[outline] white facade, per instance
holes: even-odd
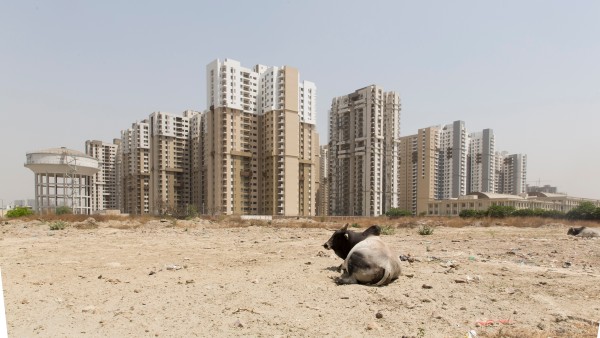
[[[495,165],[495,137],[492,129],[486,129],[480,132],[469,133],[469,179],[467,193],[476,192],[496,192]]]
[[[442,199],[455,198],[466,194],[467,188],[467,159],[469,142],[469,138],[464,121],[456,121],[451,124],[444,126],[441,131],[440,144],[440,158],[439,162],[440,168],[439,177],[440,186],[438,199]]]
[[[78,151],[63,148],[48,149],[27,153],[25,166],[34,172],[35,192],[35,205],[37,213],[53,213],[57,207],[65,206],[71,208],[74,214],[90,214],[92,210],[91,203],[91,177],[99,171],[98,160]]]
[[[222,61],[218,59],[207,65],[207,108],[214,107],[227,107],[240,110],[244,112],[262,115],[266,112],[278,109],[283,109],[285,85],[284,67],[269,67],[262,65],[257,65],[251,69],[242,67],[239,61],[228,59]],[[298,83],[299,91],[298,113],[302,123],[316,124],[316,85],[309,81],[302,81]]]
[[[91,200],[92,212],[106,210],[114,210],[119,209],[119,190],[120,185],[118,181],[117,166],[117,156],[120,140],[116,139],[113,143],[105,143],[101,141],[91,140],[86,141],[85,146],[85,150],[86,154],[98,160],[100,171],[92,176],[92,198]]]

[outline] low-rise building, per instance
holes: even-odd
[[[517,209],[538,209],[559,211],[565,213],[576,207],[583,202],[591,202],[598,207],[600,207],[600,200],[595,200],[570,196],[562,194],[554,194],[538,192],[529,194],[513,195],[490,193],[475,192],[470,194],[453,199],[437,200],[429,200],[428,206],[427,215],[434,216],[458,216],[462,210],[472,210],[483,211],[492,206],[511,206]]]

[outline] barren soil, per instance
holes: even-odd
[[[396,228],[395,233],[382,237],[397,253],[415,258],[413,262],[403,261],[402,277],[384,288],[359,285],[337,286],[334,281],[341,260],[321,246],[341,224],[315,224],[315,228],[300,228],[274,222],[267,226],[230,227],[198,219],[193,221],[152,221],[145,224],[112,221],[72,225],[63,230],[50,231],[48,223],[37,221],[11,221],[1,225],[0,254],[9,337],[181,337],[206,336],[415,337],[466,337],[468,330],[475,330],[479,336],[542,337],[596,337],[600,315],[600,240],[566,236],[568,224],[556,224],[536,228],[496,227],[436,227],[432,236],[419,235],[416,228]]]

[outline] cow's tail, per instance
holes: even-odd
[[[382,286],[385,285],[389,283],[391,278],[391,269],[387,268],[389,269],[384,269],[383,277],[374,285],[378,286]]]

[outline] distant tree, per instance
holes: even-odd
[[[55,214],[58,215],[71,214],[73,213],[71,208],[67,206],[60,206],[55,209]]]
[[[568,219],[585,220],[590,220],[595,219],[597,207],[591,202],[582,202],[576,207],[568,212],[567,212],[566,216]]]
[[[558,219],[565,218],[565,213],[561,211],[555,210],[543,210],[543,211],[540,216],[541,217],[551,218]]]
[[[459,217],[464,218],[476,218],[481,217],[481,212],[478,211],[473,209],[464,209],[460,211],[459,216]]]
[[[198,213],[196,206],[192,205],[193,204],[188,204],[186,208],[185,217],[187,219],[192,219],[198,217],[199,214]]]
[[[487,215],[493,218],[503,218],[511,216],[514,211],[515,213],[515,208],[511,206],[490,206],[487,211]]]
[[[33,214],[33,212],[30,208],[24,207],[16,207],[12,209],[8,211],[7,210],[6,217],[10,218],[14,218],[19,217],[31,215]]]
[[[600,207],[597,207],[594,212],[594,219],[596,220],[600,220]]]
[[[539,212],[536,211],[538,210],[530,209],[517,209],[519,210],[515,210],[512,214],[512,216],[517,217],[530,217],[539,216]]]
[[[565,214],[563,212],[555,210],[546,210],[539,208],[534,209],[519,209],[512,212],[511,217],[532,217],[553,218],[558,219],[563,218]]]
[[[410,211],[397,208],[390,208],[385,214],[387,217],[394,218],[409,216],[412,216],[412,213]]]

